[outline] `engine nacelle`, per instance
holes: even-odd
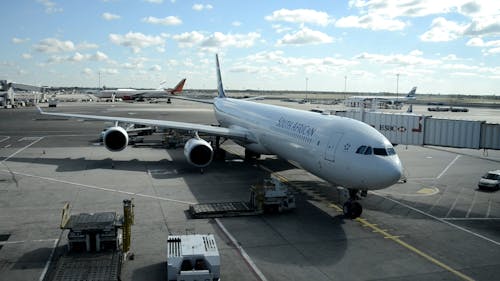
[[[197,138],[192,138],[185,143],[184,150],[184,154],[188,162],[192,165],[202,168],[208,166],[211,162],[213,158],[213,150],[209,143],[203,139]]]
[[[117,126],[108,129],[104,132],[103,139],[103,143],[106,148],[110,151],[115,152],[121,151],[127,147],[129,139],[128,134],[124,128]]]

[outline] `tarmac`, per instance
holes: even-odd
[[[130,147],[121,152],[108,152],[97,140],[105,122],[41,116],[34,108],[0,110],[0,261],[0,280],[47,280],[62,248],[66,247],[66,234],[59,229],[63,204],[70,202],[72,213],[114,211],[122,214],[122,199],[135,198],[135,223],[132,228],[132,248],[135,258],[124,262],[121,275],[122,280],[166,280],[166,242],[168,234],[214,233],[221,256],[221,280],[496,280],[500,274],[500,191],[485,192],[477,189],[478,179],[487,171],[500,168],[500,152],[400,145],[395,148],[405,167],[406,182],[371,193],[361,201],[364,211],[361,218],[353,220],[343,218],[340,207],[344,199],[341,190],[308,173],[270,155],[250,164],[242,160],[243,149],[229,141],[222,144],[228,153],[225,161],[215,161],[202,173],[185,161],[182,148],[166,149],[156,146],[160,136],[147,137],[150,146]],[[249,200],[249,186],[258,183],[272,172],[288,182],[296,192],[297,208],[290,213],[214,219],[190,219],[186,212],[190,204],[196,203]],[[175,100],[172,104],[122,103],[60,103],[53,111],[169,120],[210,124],[216,122],[210,106]],[[471,114],[465,113],[456,114],[458,119],[499,116],[499,112],[485,113],[476,108]],[[282,104],[306,109],[315,105]]]

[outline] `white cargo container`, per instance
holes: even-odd
[[[220,280],[220,258],[217,246],[213,235],[202,235],[197,234],[193,235],[172,235],[168,236],[167,245],[167,280],[184,281],[195,281],[204,280],[213,281]]]

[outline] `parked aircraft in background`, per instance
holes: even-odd
[[[147,98],[163,98],[168,97],[168,94],[173,95],[180,94],[182,91],[186,80],[184,77],[174,88],[151,90],[124,89],[105,90],[101,90],[92,94],[98,98],[120,98],[123,100],[135,100]]]
[[[120,151],[126,148],[129,138],[127,132],[119,124],[136,124],[191,132],[193,136],[184,146],[184,155],[190,164],[202,168],[210,164],[215,153],[223,153],[219,146],[220,137],[230,139],[244,147],[246,159],[257,157],[261,154],[274,154],[307,171],[333,184],[346,188],[349,192],[350,198],[344,205],[344,212],[348,217],[355,218],[361,214],[363,208],[357,201],[359,194],[366,195],[368,190],[381,189],[395,184],[402,177],[402,165],[391,143],[378,131],[365,123],[352,119],[330,115],[323,115],[312,112],[259,103],[252,101],[226,97],[222,82],[218,58],[216,54],[216,69],[218,88],[218,95],[212,102],[216,118],[221,126],[216,126],[161,120],[48,112],[44,112],[39,108],[41,114],[78,118],[90,119],[115,122],[115,126],[108,129],[103,136],[103,144],[111,151]],[[211,144],[198,136],[198,132],[217,137],[215,143]]]
[[[405,95],[400,97],[396,96],[350,96],[344,101],[344,105],[350,107],[373,107],[375,104],[377,107],[388,108],[393,108],[400,109],[405,101],[414,100],[416,99],[416,91],[417,87],[415,86]]]

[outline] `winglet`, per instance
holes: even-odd
[[[218,55],[217,53],[216,56],[216,67],[218,83],[218,97],[220,98],[224,98],[226,97],[225,92],[223,86],[221,75],[219,62]]]
[[[36,107],[38,110],[40,114],[44,114],[43,110],[42,110],[37,104]]]

